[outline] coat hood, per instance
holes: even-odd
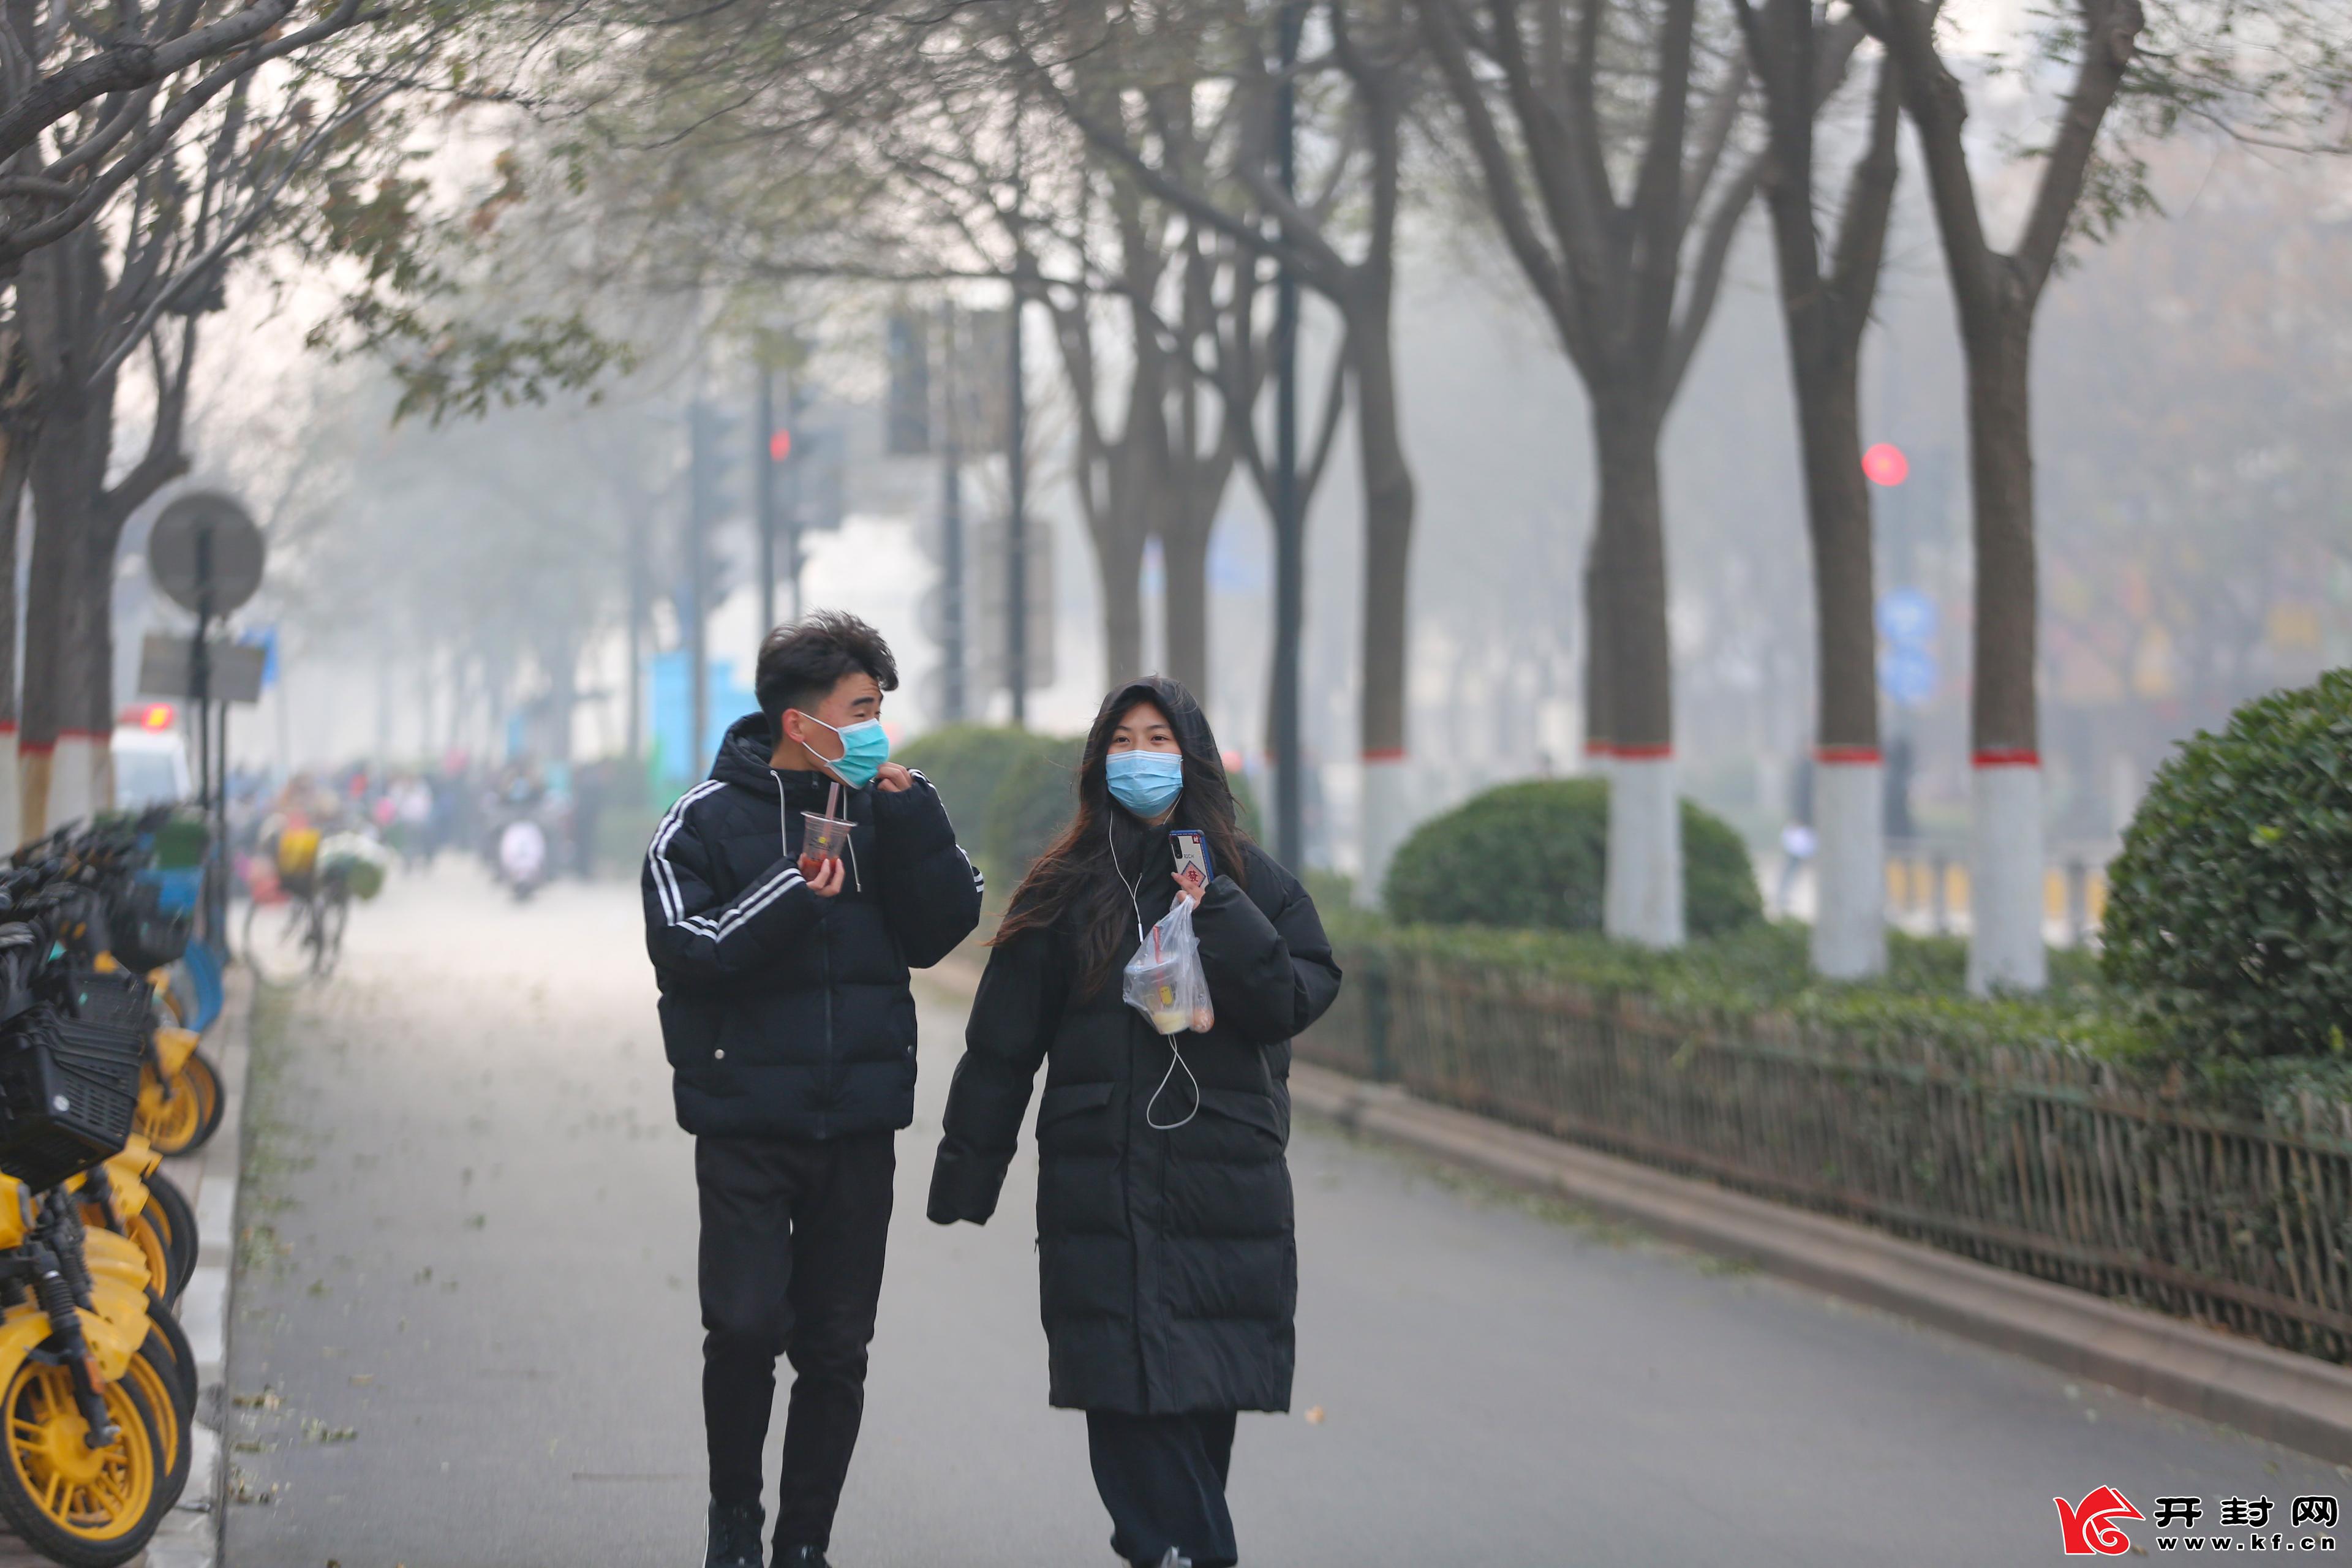
[[[1105,700],[1095,721],[1098,727],[1139,701],[1150,701],[1162,711],[1186,753],[1217,759],[1222,768],[1222,753],[1200,702],[1185,686],[1169,677],[1154,675],[1135,679],[1114,690]]]

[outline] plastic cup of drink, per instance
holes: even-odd
[[[1181,964],[1172,958],[1163,963],[1145,965],[1135,971],[1136,994],[1142,1001],[1143,1008],[1156,1030],[1162,1035],[1175,1035],[1191,1027],[1191,1008],[1181,982]]]
[[[820,812],[805,812],[803,857],[829,860],[840,858],[849,840],[853,826],[848,820],[833,818]]]

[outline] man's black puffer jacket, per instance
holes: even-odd
[[[842,791],[844,812],[853,822],[848,876],[839,895],[827,900],[808,888],[796,868],[806,811],[824,811],[832,782],[825,774],[772,770],[773,723],[756,712],[730,726],[708,781],[678,799],[649,846],[642,879],[649,951],[661,991],[660,1014],[680,1127],[697,1136],[779,1136],[820,1139],[909,1125],[916,1073],[916,1026],[908,968],[936,964],[975,929],[982,880],[961,847],[935,789],[919,774],[913,789]]]

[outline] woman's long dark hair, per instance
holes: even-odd
[[[1087,737],[1077,776],[1076,815],[1029,869],[992,942],[1001,943],[1032,929],[1050,928],[1070,914],[1078,959],[1080,994],[1092,994],[1109,982],[1134,920],[1129,891],[1113,865],[1112,844],[1116,839],[1120,865],[1160,865],[1153,854],[1169,828],[1195,828],[1206,837],[1217,871],[1246,885],[1244,835],[1216,742],[1196,699],[1176,680],[1154,675],[1122,686],[1107,697]],[[1111,737],[1130,709],[1148,701],[1163,713],[1182,751],[1183,790],[1168,821],[1156,826],[1143,823],[1110,799],[1105,765]]]

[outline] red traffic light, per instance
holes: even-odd
[[[789,429],[777,429],[771,436],[768,445],[769,455],[772,461],[781,463],[790,458],[793,442]]]
[[[173,705],[164,702],[133,704],[123,710],[118,721],[121,726],[154,731],[171,729],[177,716]]]
[[[1908,459],[1901,448],[1891,443],[1879,443],[1869,447],[1863,456],[1862,467],[1866,478],[1879,486],[1892,488],[1904,484],[1909,470]]]

